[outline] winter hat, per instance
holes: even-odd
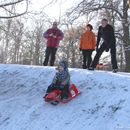
[[[60,61],[58,66],[61,66],[65,69],[63,70],[68,70],[68,65],[67,61],[63,60],[61,61]]]
[[[91,24],[87,24],[87,27],[90,27],[90,31],[91,29],[92,31],[93,27]]]

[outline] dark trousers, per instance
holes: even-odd
[[[47,66],[48,64],[49,59],[50,60],[50,64],[49,62],[50,66],[53,66],[55,61],[55,57],[57,49],[58,48],[47,47],[46,50],[45,59],[43,63],[44,66]]]
[[[84,69],[89,68],[92,61],[92,54],[93,50],[82,50],[83,60],[83,67]],[[86,64],[86,62],[87,62],[87,63]]]
[[[95,56],[91,66],[94,68],[96,68],[96,64],[97,65],[102,54],[106,49],[106,45],[107,44],[103,43],[98,50]],[[115,44],[112,44],[110,47],[111,60],[112,66],[113,69],[117,69],[118,67],[117,66],[116,53],[116,48]]]
[[[47,89],[46,93],[49,93],[53,91],[54,90],[58,90],[56,89],[61,90],[61,99],[65,98],[63,97],[68,98],[69,94],[69,85],[67,85],[62,88],[58,87],[54,85],[49,85]]]

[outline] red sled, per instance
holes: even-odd
[[[61,90],[54,90],[48,94],[45,98],[45,102],[50,102],[54,101],[64,103],[66,103],[74,98],[80,94],[79,89],[78,91],[77,87],[73,84],[72,83],[69,89],[69,97],[67,99],[63,100],[60,99]]]

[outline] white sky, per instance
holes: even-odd
[[[56,3],[52,3],[52,4],[48,6],[44,9],[46,14],[47,14],[52,18],[59,19],[59,17],[63,15],[65,11],[66,11],[76,4],[77,3],[78,3],[82,0],[57,0],[59,1],[55,4]],[[33,11],[38,11],[49,3],[51,3],[49,2],[53,0],[32,0],[31,2],[33,3],[32,8],[33,6]]]
[[[69,10],[67,9],[72,9],[70,8],[76,5],[81,1],[83,0],[57,0],[58,1],[55,3],[53,3],[48,6],[45,5],[47,5],[52,1],[56,1],[56,0],[31,0],[32,4],[32,7],[33,11],[39,11],[44,7],[45,7],[44,10],[44,11],[51,19],[56,20],[58,21],[60,16],[64,15],[65,12]],[[104,51],[103,56],[105,55],[106,56],[110,54],[105,52]],[[84,22],[86,25],[85,21],[86,20],[81,18],[80,21]],[[94,25],[93,22],[92,24]]]

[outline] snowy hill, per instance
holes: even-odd
[[[47,87],[51,82],[54,75],[56,71],[54,67],[43,67],[15,65],[7,65],[1,64],[0,67],[0,130],[130,130],[130,73],[117,73],[98,71],[91,71],[79,69],[69,69],[71,76],[71,81],[77,85],[77,86],[83,93],[79,96],[73,100],[66,104],[59,104],[56,106],[43,102],[43,96]]]

